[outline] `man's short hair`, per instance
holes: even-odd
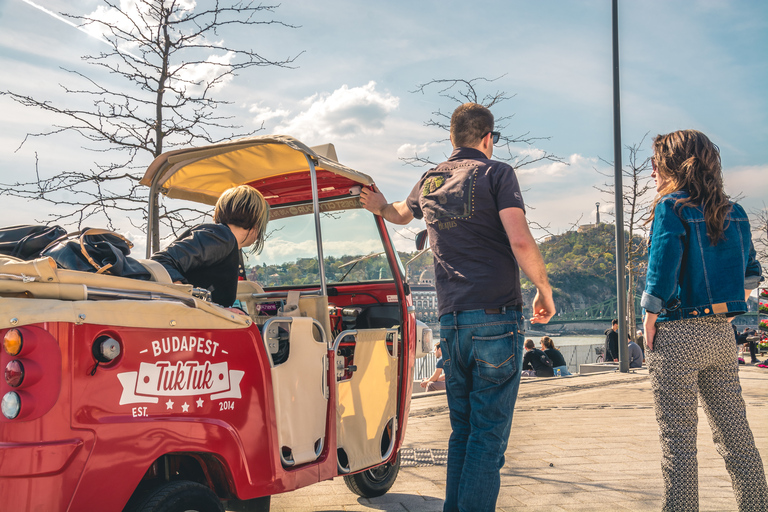
[[[612,325],[617,325],[618,323],[618,319],[613,319],[612,321]]]
[[[527,339],[525,342],[525,348],[530,349],[534,349],[535,347],[534,341],[531,339]]]
[[[484,106],[474,103],[464,103],[457,108],[453,113],[451,117],[451,122],[450,131],[452,142],[455,147],[474,147],[478,145],[483,136],[494,129],[494,118],[489,109]]]

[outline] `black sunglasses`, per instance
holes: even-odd
[[[486,132],[483,136],[483,138],[490,133],[492,137],[492,140],[494,144],[498,143],[500,139],[500,132],[492,131],[488,132]]]

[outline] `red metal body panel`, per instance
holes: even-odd
[[[19,422],[5,420],[0,433],[0,477],[7,478],[0,487],[0,501],[4,508],[23,510],[86,510],[96,502],[102,511],[121,510],[152,463],[165,453],[210,453],[222,463],[231,495],[243,500],[288,491],[336,476],[335,388],[331,386],[326,422],[327,437],[324,452],[317,462],[286,471],[279,461],[269,364],[258,328],[211,331],[156,330],[89,325],[51,324],[45,326],[60,343],[64,376],[56,405],[41,418]],[[106,333],[121,342],[122,354],[116,362],[95,369],[91,348],[93,341]],[[201,351],[190,349],[190,339],[203,340]]]

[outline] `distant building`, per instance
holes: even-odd
[[[415,313],[417,319],[429,324],[438,322],[438,304],[436,291],[434,286],[430,283],[410,284],[413,303],[416,310]]]

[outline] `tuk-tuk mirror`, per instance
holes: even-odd
[[[421,231],[417,234],[415,239],[416,245],[417,250],[421,251],[427,246],[428,238],[428,233],[426,229]]]

